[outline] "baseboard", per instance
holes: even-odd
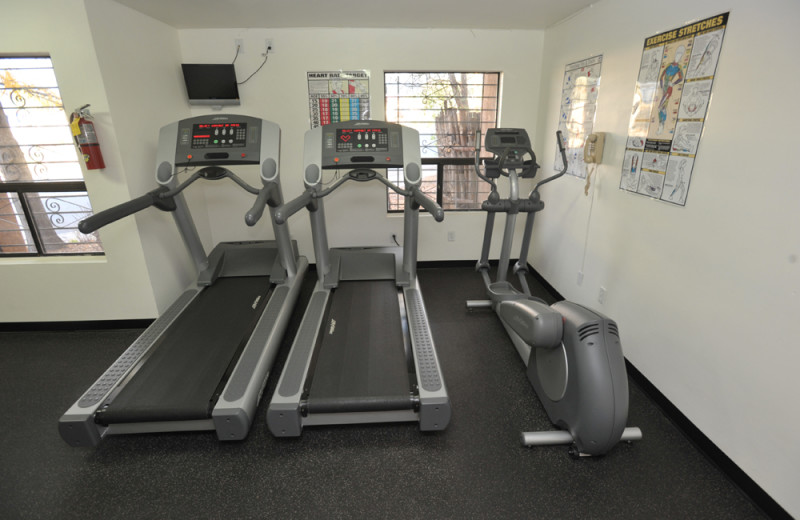
[[[560,301],[565,299],[544,277],[529,264],[529,269],[528,273],[540,283],[556,300]]]
[[[454,268],[473,267],[477,264],[475,260],[438,260],[434,261],[417,261],[417,268]]]
[[[626,359],[626,366],[629,376],[699,450],[713,463],[759,508],[770,518],[781,519],[793,519],[783,508],[721,450],[673,404],[634,366]],[[63,322],[42,322],[0,323],[0,332],[33,331],[71,331],[113,329],[143,329],[150,325],[153,320],[118,320]],[[452,261],[430,261],[418,262],[418,268],[439,268],[474,267],[475,261],[470,260],[456,260]],[[558,300],[564,299],[556,289],[531,266],[528,273],[533,277]],[[315,270],[315,266],[311,265],[310,273]]]
[[[637,369],[626,358],[626,366],[629,376],[648,396],[695,446],[713,463],[759,508],[771,518],[782,519],[789,519],[793,518],[786,511],[719,448],[674,405]],[[529,266],[529,274],[545,287],[559,301],[564,299],[553,286],[548,283],[534,268]]]
[[[120,329],[143,329],[151,324],[154,320],[142,319],[130,320],[103,320],[81,321],[59,322],[24,322],[0,323],[0,332],[29,332],[52,331],[76,331],[97,330]]]
[[[784,509],[719,448],[674,405],[637,369],[626,358],[626,367],[629,376],[699,450],[734,482],[747,497],[770,518],[781,519],[792,519],[791,515]]]

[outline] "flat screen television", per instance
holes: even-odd
[[[188,96],[190,104],[212,106],[240,105],[240,102],[235,71],[233,64],[182,64],[182,68]]]

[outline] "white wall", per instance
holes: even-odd
[[[276,48],[265,68],[240,89],[244,103],[233,111],[275,120],[283,130],[281,172],[287,198],[301,193],[302,136],[309,125],[305,73],[312,70],[367,69],[371,72],[372,117],[383,118],[383,70],[498,70],[504,73],[502,125],[528,127],[544,166],[551,162],[564,64],[601,53],[604,57],[596,130],[609,132],[605,161],[595,178],[592,214],[580,180],[565,178],[542,189],[547,208],[537,219],[533,264],[566,297],[598,308],[620,322],[627,357],[715,443],[794,516],[800,515],[800,498],[796,493],[800,449],[795,442],[800,424],[795,397],[799,392],[793,370],[800,358],[787,324],[800,315],[798,256],[800,252],[798,181],[788,156],[796,147],[790,126],[798,117],[796,50],[800,47],[794,22],[800,18],[800,5],[792,0],[767,0],[756,6],[744,0],[675,1],[667,5],[629,0],[604,0],[549,31],[256,29],[175,30],[107,0],[84,0],[66,0],[36,0],[36,17],[30,17],[32,3],[4,6],[5,26],[0,38],[2,52],[50,52],[67,108],[92,103],[108,168],[86,174],[94,208],[105,208],[151,189],[157,127],[169,121],[208,110],[187,108],[180,81],[178,62],[226,62],[232,58],[234,38],[244,39],[245,51],[236,62],[240,79],[260,65],[259,50],[265,37],[272,38]],[[733,8],[719,64],[712,101],[686,207],[676,207],[618,190],[627,124],[644,37]],[[0,302],[1,321],[46,321],[153,317],[194,277],[167,215],[149,212],[106,228],[101,235],[108,254],[102,259],[0,259],[0,282],[7,297]],[[383,190],[377,186],[355,186],[331,197],[327,204],[331,245],[385,244],[402,229],[399,217],[385,215]],[[204,243],[272,236],[266,221],[249,230],[240,221],[251,200],[230,187],[200,190],[191,197]],[[479,252],[484,217],[479,213],[448,213],[444,224],[421,218],[420,255],[421,260],[475,259]],[[314,260],[307,220],[302,214],[290,222],[302,253]],[[599,286],[609,289],[605,306],[596,302]],[[584,282],[575,283],[585,254]],[[456,242],[446,242],[448,231],[455,231]],[[244,176],[257,183],[255,169]],[[241,210],[232,212],[229,195]]]
[[[188,108],[179,67],[181,62],[226,62],[233,58],[235,37],[244,40],[244,51],[236,61],[240,80],[245,78],[261,63],[260,49],[266,36],[274,40],[275,51],[264,68],[241,88],[243,103],[229,112],[254,115],[277,122],[282,127],[282,177],[286,200],[302,193],[301,164],[303,135],[309,127],[306,75],[307,70],[367,69],[371,73],[372,118],[383,119],[383,70],[486,70],[503,72],[502,124],[535,129],[540,80],[543,31],[300,29],[177,30],[109,0],[74,0],[63,2],[39,0],[36,18],[28,17],[29,11],[7,11],[10,19],[30,21],[9,27],[2,35],[4,52],[51,52],[67,107],[91,102],[108,167],[102,173],[88,172],[85,177],[94,209],[101,210],[154,189],[153,168],[159,126],[184,117],[213,112],[204,108]],[[169,215],[151,209],[103,228],[100,232],[107,253],[103,259],[0,259],[0,276],[17,297],[0,304],[2,321],[52,321],[147,318],[162,312],[194,277],[194,271]],[[389,245],[393,233],[402,239],[402,217],[386,214],[384,190],[378,183],[367,185],[352,185],[326,200],[331,245]],[[251,229],[241,222],[253,199],[231,184],[217,183],[213,186],[196,186],[186,192],[206,248],[220,241],[274,238],[267,218]],[[425,216],[420,219],[420,260],[474,259],[479,253],[484,216],[478,213],[449,213],[442,225]],[[291,220],[292,235],[298,240],[301,253],[314,260],[308,217],[302,213]],[[259,185],[257,167],[238,171],[251,184]],[[67,43],[58,29],[66,23],[77,30]],[[79,306],[73,304],[76,294],[86,303]],[[455,242],[446,241],[448,232],[455,232]]]
[[[234,58],[234,39],[242,39],[244,52],[235,61],[240,82],[259,66],[265,38],[273,39],[275,50],[262,70],[240,88],[242,106],[230,108],[230,112],[255,115],[276,122],[282,128],[281,175],[285,198],[294,198],[302,192],[302,147],[304,133],[310,128],[306,71],[365,69],[370,72],[371,118],[384,119],[384,95],[383,74],[384,70],[429,70],[502,71],[503,83],[501,120],[503,125],[528,127],[534,135],[537,120],[543,35],[541,31],[313,29],[204,29],[179,31],[184,62],[228,62]],[[378,183],[359,185],[353,183],[325,199],[330,246],[392,245],[392,233],[402,238],[402,216],[386,214],[384,188]],[[485,216],[479,212],[465,213],[448,212],[443,223],[436,223],[428,214],[420,218],[419,259],[427,260],[478,259]],[[243,234],[240,222],[249,200],[247,195],[229,194],[241,197],[240,212],[231,212],[229,204],[212,204],[212,197],[228,197],[229,193],[216,190],[218,194],[212,195],[209,188],[206,193],[213,240],[218,241],[237,236],[255,237],[272,231],[266,228]],[[312,261],[314,257],[307,214],[302,211],[289,222],[292,235],[298,240],[300,251]],[[448,231],[455,231],[456,241],[447,242]]]
[[[131,219],[116,224],[114,233],[103,233],[101,237],[107,252],[106,257],[68,258],[0,258],[0,285],[3,297],[0,301],[0,322],[61,321],[150,318],[157,314],[138,231]],[[129,188],[126,176],[125,149],[117,144],[120,126],[111,113],[104,77],[96,56],[83,0],[37,0],[33,2],[14,2],[3,6],[3,28],[0,32],[0,52],[10,55],[21,53],[42,53],[51,55],[66,111],[90,102],[107,168],[84,173],[94,209],[101,209],[129,199]]]
[[[583,195],[583,182],[571,177],[547,186],[542,193],[548,207],[537,220],[534,265],[565,297],[597,308],[619,321],[626,357],[702,431],[791,514],[800,515],[798,485],[800,413],[796,398],[800,393],[796,369],[800,361],[800,351],[790,327],[800,314],[800,232],[799,180],[789,156],[797,147],[793,126],[800,115],[800,102],[793,86],[800,82],[798,63],[800,6],[795,0],[769,0],[756,4],[745,0],[673,1],[668,4],[630,0],[602,0],[573,18],[546,31],[538,150],[554,150],[563,70],[567,63],[602,53],[604,57],[595,130],[608,132],[604,162],[594,180],[594,205],[589,222],[584,284],[577,285],[577,273],[581,269],[591,199]],[[619,190],[621,163],[643,44],[645,37],[729,10],[731,14],[714,83],[713,95],[685,207],[678,207]],[[608,288],[606,305],[597,304],[599,287]]]
[[[190,116],[180,65],[180,52],[177,30],[117,3],[106,0],[85,0],[92,35],[120,148],[120,153],[130,195],[115,202],[119,203],[157,188],[155,168],[159,129],[165,125]],[[171,214],[151,208],[127,220],[136,222],[141,238],[141,248],[147,265],[149,284],[159,312],[163,312],[196,277],[196,269],[182,242]],[[200,234],[208,246],[211,240],[202,190],[193,187],[184,192]],[[104,241],[112,237],[124,238],[129,231],[117,222],[99,230]],[[90,194],[102,193],[104,186],[97,186]],[[98,209],[108,206],[95,204]],[[107,248],[109,256],[115,252]]]

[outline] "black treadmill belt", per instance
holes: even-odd
[[[393,409],[410,407],[409,367],[406,357],[397,288],[392,280],[384,281],[355,281],[341,282],[333,294],[333,299],[321,333],[322,339],[306,404],[310,411],[351,411],[388,406]]]
[[[232,361],[237,357],[250,335],[263,311],[271,285],[268,276],[219,278],[212,286],[205,288],[163,334],[156,345],[151,348],[149,356],[107,407],[97,412],[96,420],[101,424],[139,422],[196,420],[209,418],[211,402]]]

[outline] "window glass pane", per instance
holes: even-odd
[[[42,56],[41,58],[0,58],[0,182],[16,182],[82,180],[82,174],[72,136],[50,59]]]
[[[471,209],[480,208],[483,201],[487,198],[490,191],[490,185],[486,182],[479,179],[475,173],[473,165],[444,165],[442,194],[442,208],[446,210]]]
[[[404,198],[392,190],[387,188],[387,206],[390,211],[403,211]],[[404,189],[405,189],[405,186],[401,170],[397,168],[388,168],[386,171],[388,180]]]
[[[499,73],[469,72],[387,72],[384,76],[386,112],[387,121],[399,123],[416,129],[420,135],[421,155],[423,159],[464,159],[473,157],[476,131],[480,130],[483,136],[489,128],[497,127],[498,115]],[[478,209],[488,190],[481,185],[471,166],[457,166],[445,164],[441,181],[439,198],[444,209]],[[436,167],[432,166],[431,177],[424,180],[435,198],[437,186]],[[403,209],[392,202],[397,198],[389,195],[389,211]],[[482,151],[483,157],[492,155]]]
[[[96,235],[84,235],[77,231],[77,222],[93,214],[86,192],[74,192],[83,188],[83,173],[50,58],[46,57],[0,57],[0,184],[8,193],[0,193],[0,254],[81,254],[102,253],[102,246]]]
[[[14,193],[0,193],[0,255],[21,254],[35,254],[37,250],[23,211],[18,195]]]
[[[91,208],[86,192],[55,192],[53,193],[30,193],[25,196],[33,217],[44,252],[50,254],[75,254],[98,253],[102,252],[102,248],[99,238],[96,233],[85,235],[76,229],[79,221],[86,218],[92,214]]]
[[[421,173],[422,179],[420,186],[421,191],[427,195],[433,200],[437,200],[437,165],[423,164]],[[390,189],[387,189],[388,195],[388,207],[389,211],[402,211],[404,208],[404,198]],[[388,179],[405,190],[404,180],[402,170],[396,168],[386,169]]]
[[[497,125],[497,104],[499,73],[427,72],[385,73],[386,121],[399,123],[417,129],[421,136],[423,157],[472,157],[475,131],[479,129],[483,132]]]

